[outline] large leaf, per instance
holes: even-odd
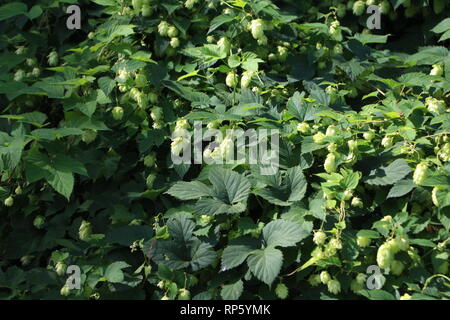
[[[387,185],[391,185],[402,179],[411,172],[411,169],[405,160],[401,159],[397,159],[386,167],[382,167],[371,171],[368,177],[365,177],[365,182],[371,185],[377,185],[382,186]]]
[[[309,232],[305,230],[298,224],[290,221],[282,220],[275,220],[266,225],[263,230],[263,237],[265,241],[268,246],[276,247],[278,246],[283,247],[287,247],[294,246],[298,242],[309,236]]]
[[[267,248],[254,251],[249,257],[247,261],[249,267],[251,271],[257,278],[265,283],[270,286],[278,275],[281,269],[283,261],[283,256],[281,251],[272,247],[267,247]]]
[[[181,200],[188,200],[197,199],[201,197],[208,196],[212,195],[212,188],[198,181],[194,181],[188,182],[181,181],[172,186],[166,193],[167,193]]]

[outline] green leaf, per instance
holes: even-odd
[[[383,167],[373,170],[368,177],[365,177],[365,182],[371,185],[377,185],[381,186],[393,184],[402,179],[411,172],[411,169],[405,160],[401,159],[397,159],[386,167]]]
[[[247,178],[240,174],[231,170],[217,167],[213,167],[209,172],[208,176],[210,181],[213,185],[214,193],[215,196],[224,202],[228,204],[234,204],[247,201],[250,191],[251,185]]]
[[[28,9],[27,5],[21,2],[12,2],[4,5],[0,7],[0,21],[2,21],[15,16],[22,14],[26,14]]]
[[[401,197],[405,195],[415,188],[416,186],[412,179],[407,179],[405,180],[401,180],[396,183],[390,190],[388,196],[387,194],[387,198],[394,198]]]
[[[443,33],[449,30],[450,30],[450,18],[446,18],[437,24],[431,31],[435,33]]]
[[[209,30],[208,30],[207,34],[209,34],[225,23],[230,22],[235,19],[235,17],[230,15],[221,15],[217,16],[211,21]]]
[[[222,254],[221,261],[221,272],[229,270],[238,266],[242,264],[247,258],[250,253],[256,249],[257,249],[257,245],[255,240],[251,240],[244,238],[238,238],[231,242],[229,246],[225,247]]]
[[[46,179],[51,186],[59,193],[64,196],[68,201],[73,190],[74,184],[74,178],[72,173],[67,171],[61,171],[54,168],[50,168],[47,175],[46,174]]]
[[[199,181],[194,181],[188,182],[180,181],[171,187],[166,193],[171,195],[181,200],[188,200],[197,199],[201,197],[207,196],[211,196],[213,191],[212,191],[211,187],[208,186]]]
[[[286,173],[283,179],[283,183],[279,185],[275,185],[255,190],[254,193],[257,195],[262,197],[271,203],[281,206],[290,206],[293,202],[302,200],[306,192],[307,182],[302,171],[301,167],[297,166],[298,167],[289,168]]]
[[[130,265],[123,261],[116,261],[118,262],[114,262],[107,267],[105,271],[104,276],[109,282],[114,283],[121,283],[124,279],[124,274],[122,270],[123,269],[129,267]]]
[[[247,261],[249,268],[253,274],[257,278],[265,283],[270,286],[278,275],[281,269],[283,261],[283,256],[281,251],[272,247],[267,247],[267,248],[254,251],[249,257]]]
[[[241,295],[242,295],[243,289],[243,284],[242,280],[240,280],[228,285],[224,285],[221,290],[221,296],[223,300],[238,300]]]
[[[371,290],[362,290],[358,291],[358,293],[366,297],[370,300],[396,300],[394,296],[388,292],[383,290],[373,289]]]
[[[283,247],[287,247],[294,246],[298,242],[304,239],[311,234],[306,230],[296,223],[284,220],[275,220],[266,225],[263,230],[263,237],[267,245],[267,246],[276,247],[278,246]]]

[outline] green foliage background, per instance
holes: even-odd
[[[0,7],[0,200],[0,298],[5,299],[355,299],[449,299],[450,157],[449,129],[450,54],[448,48],[450,33],[450,4],[448,0],[366,1],[383,7],[381,30],[366,30],[365,1],[297,1],[239,0],[227,1],[36,0],[24,2],[5,1]],[[173,165],[170,159],[172,130],[177,126],[189,127],[197,119],[214,128],[278,129],[281,133],[279,174],[272,176],[260,176],[258,167],[246,165]],[[81,290],[67,290],[65,269],[69,264],[81,267]],[[68,30],[66,8],[73,3],[81,7],[82,30]],[[382,266],[381,289],[369,290],[366,285],[367,266]]]

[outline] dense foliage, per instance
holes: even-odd
[[[324,299],[446,299],[450,297],[449,259],[450,219],[450,54],[447,48],[450,36],[450,3],[446,0],[321,1],[217,0],[32,0],[24,2],[5,1],[0,7],[0,201],[0,298],[5,299]],[[280,170],[274,175],[261,175],[258,165],[172,164],[171,152],[178,153],[185,140],[171,136],[178,129],[193,130],[193,121],[202,121],[205,128],[232,129],[277,129],[280,133]],[[381,30],[367,30],[366,5],[377,4],[381,10]],[[81,8],[81,30],[68,30],[66,7],[75,3]],[[81,267],[81,289],[70,289],[65,285],[68,265]],[[224,157],[228,144],[225,139],[209,155]],[[378,286],[373,289],[369,267],[374,266]]]

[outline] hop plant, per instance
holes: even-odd
[[[56,273],[60,276],[63,276],[65,274],[67,267],[67,265],[63,262],[61,261],[56,264],[55,269]]]
[[[324,140],[326,137],[326,135],[321,132],[319,132],[314,135],[313,134],[313,139],[314,143],[318,144],[322,144],[326,142]]]
[[[9,207],[13,206],[14,202],[14,198],[11,196],[10,196],[4,200],[4,205],[8,207]]]
[[[353,9],[352,7],[353,12],[356,16],[360,16],[360,15],[364,14],[366,6],[364,1],[360,0],[357,0],[353,5]]]
[[[148,175],[146,179],[146,185],[148,189],[153,189],[155,178],[156,180],[156,175],[153,173],[152,173]]]
[[[377,254],[377,258],[376,258],[378,266],[383,269],[386,269],[390,267],[392,262],[394,258],[394,254],[392,249],[387,243],[383,243],[378,249]]]
[[[297,124],[297,130],[303,134],[308,134],[310,130],[310,127],[308,123],[304,122]]]
[[[180,42],[179,38],[175,37],[173,38],[171,38],[170,43],[170,44],[172,48],[176,48],[179,47],[180,43]]]
[[[221,37],[217,43],[218,46],[222,48],[224,52],[228,54],[230,52],[231,48],[231,44],[228,38],[226,37]]]
[[[336,155],[335,157],[334,153],[329,153],[326,158],[324,164],[324,168],[327,173],[331,173],[336,171]]]
[[[341,286],[339,281],[335,279],[331,279],[333,280],[328,281],[327,286],[329,292],[333,294],[339,294],[341,290]]]
[[[331,282],[331,277],[329,273],[325,270],[320,273],[320,280],[323,284],[327,284],[330,280]]]
[[[96,138],[97,136],[97,132],[98,131],[89,129],[85,131],[81,138],[83,142],[87,143],[85,144],[89,144],[92,143]]]
[[[152,15],[153,11],[153,7],[152,7],[148,4],[144,4],[142,7],[141,13],[143,17],[150,17]]]
[[[117,106],[112,109],[112,115],[115,120],[121,120],[123,118],[124,112],[123,108],[119,106]]]
[[[388,148],[392,147],[393,143],[393,137],[391,136],[386,135],[386,136],[382,138],[384,139],[382,139],[381,144],[384,148]]]
[[[168,35],[168,31],[170,26],[166,21],[161,21],[157,27],[159,35],[164,37]]]
[[[18,81],[18,82],[22,81],[25,77],[26,75],[25,71],[21,69],[19,69],[15,72],[14,77],[14,81]]]
[[[14,192],[15,192],[16,195],[21,195],[22,194],[22,190],[21,186],[17,186]]]
[[[54,67],[52,66],[56,66],[58,63],[58,53],[55,51],[53,51],[49,53],[47,57],[48,59],[48,65]]]
[[[380,5],[380,12],[383,14],[388,14],[390,12],[391,8],[390,2],[388,0],[384,0],[380,3],[379,7]]]
[[[225,81],[227,86],[230,87],[235,87],[238,83],[238,78],[235,72],[229,72],[226,77],[226,81]]]
[[[157,106],[153,106],[155,107],[152,107],[150,115],[153,120],[153,121],[157,122],[163,120],[164,115],[163,110],[163,109]]]
[[[413,176],[413,180],[416,185],[422,185],[426,178],[427,178],[428,172],[428,166],[426,162],[424,161],[423,161],[416,166]]]
[[[132,0],[132,4],[133,8],[135,11],[135,12],[139,12],[142,8],[143,4],[143,0]]]
[[[44,226],[45,222],[45,218],[43,216],[39,215],[38,216],[37,215],[33,221],[33,224],[35,228],[40,229]]]
[[[314,274],[312,275],[308,278],[308,280],[309,284],[314,287],[318,286],[321,282],[321,278],[319,274]]]
[[[357,236],[357,243],[359,247],[364,248],[369,246],[371,242],[371,239],[367,237],[359,236]]]
[[[351,203],[351,205],[352,207],[361,208],[363,207],[363,203],[361,199],[358,197],[353,197]]]
[[[171,38],[173,38],[177,37],[179,33],[178,29],[174,26],[170,26],[167,31],[167,36]]]
[[[190,291],[185,288],[178,290],[178,300],[190,300]]]
[[[444,113],[446,108],[445,102],[443,100],[439,100],[435,98],[431,97],[427,97],[425,100],[425,103],[427,108],[430,112],[434,114],[439,114],[437,115]]]
[[[250,24],[250,28],[252,35],[254,39],[258,39],[264,36],[264,23],[262,19],[253,19]]]
[[[91,223],[85,220],[83,220],[79,228],[79,236],[80,240],[85,241],[87,240],[92,233],[92,228]]]
[[[325,242],[327,237],[325,233],[321,230],[315,232],[313,238],[313,242],[318,245],[323,245]]]
[[[249,71],[245,71],[242,75],[241,80],[241,87],[244,88],[248,88],[252,79],[253,75],[253,72]]]
[[[63,286],[60,291],[60,295],[65,296],[69,296],[70,294],[70,289],[67,284]]]
[[[375,136],[375,134],[373,130],[369,130],[369,131],[363,133],[363,135],[364,139],[370,142]]]
[[[153,167],[155,164],[156,158],[156,154],[153,152],[148,155],[144,157],[144,165],[147,167]]]
[[[432,70],[430,71],[430,75],[435,76],[442,76],[443,74],[443,67],[439,64],[435,64],[432,66]]]
[[[279,283],[276,288],[275,291],[276,294],[278,298],[282,299],[286,299],[288,297],[289,293],[289,291],[286,285],[282,283]]]

